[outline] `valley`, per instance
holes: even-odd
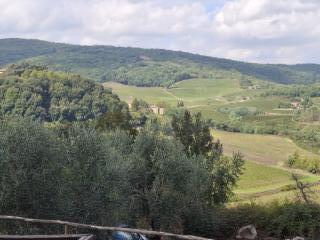
[[[294,119],[294,107],[279,108],[279,105],[285,103],[290,107],[290,99],[282,96],[263,96],[262,94],[270,85],[265,87],[265,82],[256,79],[256,83],[264,87],[256,89],[242,88],[236,74],[226,74],[210,79],[199,79],[185,80],[177,83],[168,88],[156,87],[142,87],[130,86],[112,82],[105,82],[104,86],[112,89],[124,102],[131,98],[141,99],[151,104],[163,102],[167,103],[167,112],[176,107],[178,101],[183,101],[185,108],[195,113],[200,111],[203,116],[218,124],[232,121],[230,112],[239,109],[247,109],[247,114],[241,117],[241,123],[257,129],[261,127],[272,127],[276,128],[286,126],[287,130],[296,128],[298,123]],[[214,129],[211,134],[222,142],[225,154],[231,156],[233,152],[240,151],[246,159],[244,174],[242,175],[235,191],[235,201],[259,201],[283,200],[287,198],[291,198],[293,194],[292,190],[285,190],[295,184],[292,178],[292,173],[298,174],[301,180],[305,182],[316,183],[320,181],[320,176],[311,174],[306,171],[290,169],[287,165],[288,157],[296,152],[305,157],[320,159],[319,155],[299,146],[289,137],[267,134],[241,133]],[[282,86],[278,84],[271,84],[275,87]]]
[[[51,158],[49,166],[44,160],[40,168],[57,171],[67,165],[67,170],[54,177],[58,181],[64,181],[62,187],[70,192],[66,199],[74,199],[78,188],[84,193],[95,183],[97,188],[91,190],[89,203],[85,209],[107,219],[110,214],[129,219],[134,216],[120,216],[116,205],[124,209],[124,213],[139,212],[138,206],[146,207],[139,199],[139,193],[145,198],[154,197],[149,207],[159,200],[153,193],[153,188],[160,192],[162,206],[169,207],[168,216],[178,209],[189,209],[189,205],[181,195],[201,205],[195,206],[195,210],[188,213],[191,220],[196,212],[206,205],[206,218],[210,220],[216,206],[226,206],[225,211],[240,210],[249,206],[258,209],[262,207],[272,215],[274,209],[287,207],[288,202],[293,207],[302,202],[306,203],[298,189],[301,185],[306,186],[308,197],[313,203],[320,203],[319,191],[320,187],[320,85],[317,72],[319,65],[275,65],[246,63],[170,51],[102,46],[80,46],[29,40],[0,40],[0,114],[3,122],[0,126],[4,135],[0,139],[5,147],[4,151],[13,169],[18,168],[18,173],[25,174],[24,161],[37,162],[39,156]],[[65,198],[59,188],[51,187],[58,196],[54,204],[61,207],[60,211],[65,212],[84,207],[80,201],[76,201],[74,206],[58,203]],[[27,141],[23,142],[16,157],[19,164],[11,162],[11,149],[16,149],[17,142],[21,142],[21,132]],[[6,198],[6,208],[10,209],[11,199]],[[44,149],[38,148],[39,142],[48,144]],[[142,182],[147,183],[148,193],[141,186]],[[163,213],[159,208],[153,208],[154,213]],[[165,181],[165,187],[158,183],[158,179]],[[33,174],[32,163],[27,173]],[[7,178],[16,176],[14,170]],[[169,223],[164,217],[161,224]],[[28,145],[32,138],[36,144]],[[137,200],[132,206],[130,198]],[[16,142],[11,142],[12,133]],[[27,49],[24,44],[34,46]],[[29,147],[36,153],[29,153]],[[138,188],[138,194],[131,190]],[[73,186],[69,191],[69,181]],[[9,187],[10,192],[17,189]],[[146,176],[151,181],[145,182]]]

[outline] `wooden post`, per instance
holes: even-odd
[[[69,226],[68,225],[64,225],[64,234],[67,235],[69,234]]]

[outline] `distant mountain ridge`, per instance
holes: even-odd
[[[263,64],[249,63],[213,57],[203,56],[184,52],[156,49],[148,49],[124,47],[103,46],[99,45],[95,46],[84,46],[50,42],[39,40],[22,39],[12,38],[10,39],[0,39],[0,67],[13,63],[24,61],[36,64],[43,64],[54,70],[68,71],[78,73],[82,75],[102,82],[109,81],[114,81],[132,85],[143,86],[167,86],[179,81],[192,78],[209,78],[214,77],[215,71],[235,71],[239,72],[245,76],[249,76],[268,81],[285,84],[308,84],[320,82],[320,64],[299,64],[295,65],[275,64]]]

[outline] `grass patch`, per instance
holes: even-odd
[[[276,188],[281,187],[292,182],[291,176],[290,172],[285,170],[260,164],[250,161],[246,161],[245,166],[245,170],[238,183],[238,187],[236,189],[236,193],[252,193],[264,191]]]
[[[235,191],[238,194],[249,194],[263,192],[272,190],[279,189],[285,190],[287,185],[295,184],[292,178],[292,173],[288,170],[283,169],[271,166],[261,164],[250,161],[245,161],[245,169],[243,174],[240,178],[238,185]],[[301,181],[308,182],[314,182],[319,180],[320,178],[319,176],[316,176],[300,174],[299,176]]]

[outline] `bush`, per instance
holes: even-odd
[[[222,239],[226,239],[229,237],[234,236],[237,230],[241,227],[248,224],[253,224],[256,226],[260,239],[265,236],[283,239],[291,238],[297,236],[302,236],[308,239],[319,239],[315,237],[319,234],[320,223],[320,206],[316,204],[306,204],[298,202],[294,202],[281,204],[277,202],[273,202],[265,205],[246,204],[230,209],[224,209],[219,212],[220,218],[222,221],[218,228],[218,232],[215,232],[216,236],[211,236]]]
[[[320,172],[320,159],[318,158],[307,158],[306,156],[302,156],[297,152],[293,153],[295,154],[289,156],[288,159],[287,163],[289,167],[293,167],[303,169],[308,171],[314,174],[316,174]]]

